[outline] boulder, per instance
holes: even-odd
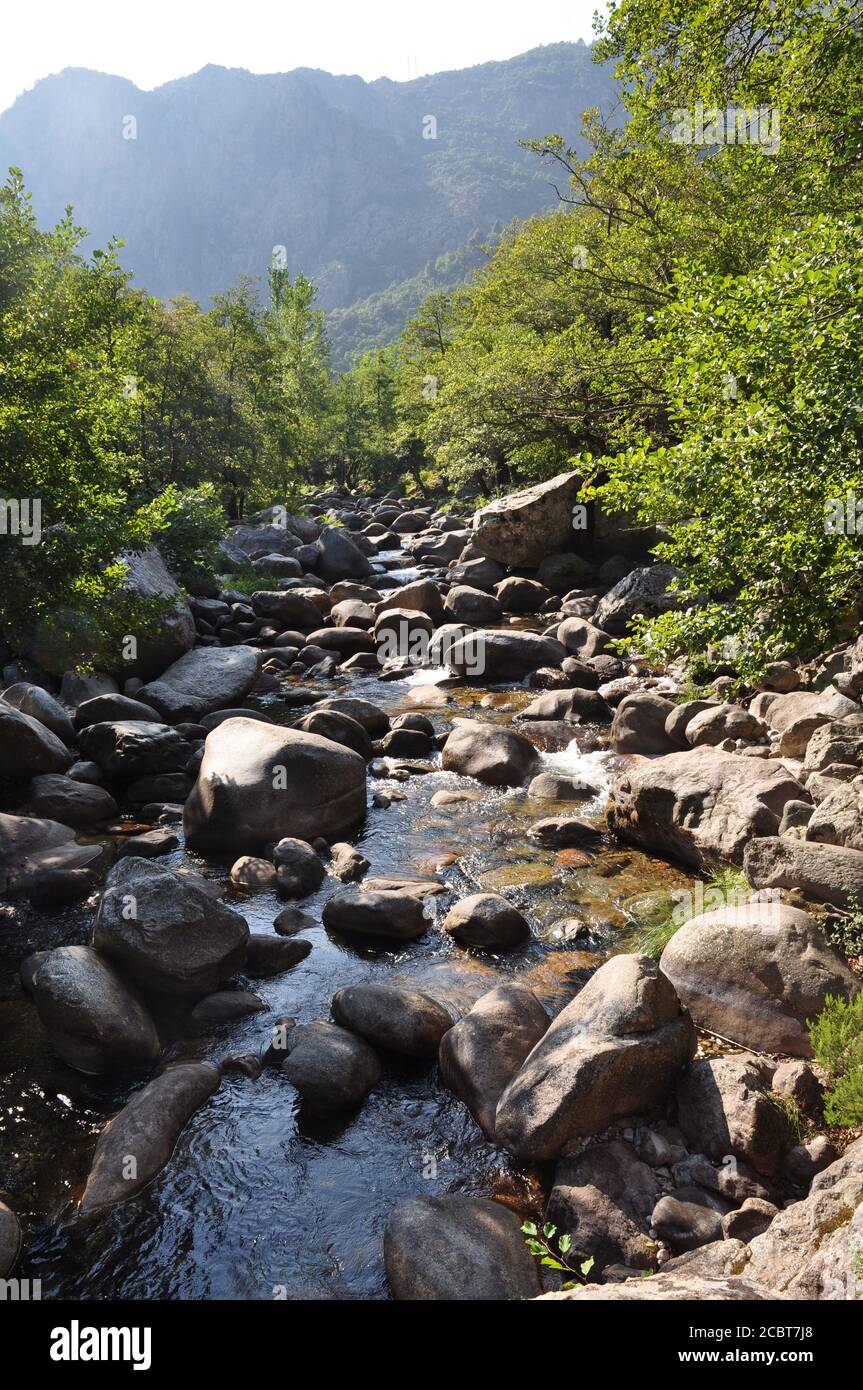
[[[527,738],[511,729],[497,724],[485,724],[475,720],[456,719],[443,749],[441,766],[443,770],[473,777],[490,786],[520,786],[535,767],[539,757],[537,750]]]
[[[424,993],[394,984],[360,983],[340,990],[332,999],[332,1015],[337,1024],[359,1035],[378,1048],[411,1057],[436,1058],[440,1041],[453,1024],[453,1019],[441,1005]]]
[[[607,652],[612,639],[606,633],[583,618],[571,616],[559,624],[556,634],[558,640],[565,648],[568,653],[585,661]]]
[[[322,919],[325,927],[344,936],[372,936],[405,941],[416,939],[424,934],[430,924],[423,911],[422,898],[411,893],[394,890],[373,891],[366,887],[346,890],[332,896],[323,907]]]
[[[651,691],[641,691],[627,695],[616,708],[612,723],[610,738],[612,748],[618,753],[636,753],[648,755],[671,753],[681,748],[681,740],[667,730],[666,726],[675,713],[676,707],[671,701]]]
[[[405,585],[400,585],[390,594],[380,599],[375,606],[376,617],[390,608],[397,607],[404,609],[418,611],[427,615],[437,624],[444,621],[444,605],[439,589],[432,580],[420,579]]]
[[[566,648],[556,639],[528,632],[480,630],[457,638],[447,647],[446,662],[455,673],[492,682],[519,680],[544,666],[559,666],[566,655]]]
[[[538,582],[556,595],[563,596],[592,582],[592,570],[590,564],[580,556],[572,552],[560,552],[555,554],[547,555],[539,564],[536,577]]]
[[[632,570],[617,582],[600,601],[594,619],[596,626],[609,633],[624,634],[635,617],[655,618],[680,607],[680,595],[670,592],[670,586],[681,577],[681,572],[670,565],[660,563]]]
[[[542,584],[532,580],[511,576],[495,586],[495,596],[503,613],[530,614],[538,614],[553,597],[550,591]]]
[[[573,1240],[567,1260],[574,1265],[592,1258],[597,1275],[608,1265],[619,1262],[637,1269],[653,1269],[656,1262],[656,1244],[649,1236],[650,1220],[658,1195],[658,1180],[652,1168],[640,1161],[630,1145],[617,1139],[590,1146],[579,1158],[563,1158],[556,1166],[546,1217],[563,1234],[569,1234]]]
[[[363,578],[373,571],[368,559],[342,527],[325,526],[321,531],[316,543],[318,557],[315,570],[324,580],[333,581],[354,578]]]
[[[275,889],[277,876],[274,864],[269,861],[259,857],[244,855],[237,859],[231,869],[230,877],[233,885],[241,889],[251,891],[267,891]]]
[[[494,1137],[495,1114],[500,1097],[527,1057],[548,1028],[549,1018],[536,996],[528,988],[515,984],[503,984],[482,995],[458,1023],[447,1031],[440,1043],[439,1063],[442,1080],[465,1104],[479,1126],[490,1139]]]
[[[822,1011],[827,995],[852,998],[860,983],[806,912],[774,902],[752,902],[704,913],[690,920],[676,932],[662,954],[660,965],[697,1025],[754,1050],[811,1057],[807,1021]]]
[[[651,1226],[660,1241],[677,1253],[693,1250],[723,1238],[722,1218],[727,1206],[709,1193],[697,1187],[684,1187],[662,1197],[657,1203],[651,1217]]]
[[[390,1215],[384,1233],[384,1259],[389,1287],[397,1301],[507,1301],[535,1298],[541,1290],[537,1266],[526,1247],[517,1215],[494,1201],[463,1195],[415,1196],[399,1204]]]
[[[75,728],[65,709],[49,692],[38,686],[24,682],[20,682],[10,686],[1,692],[2,702],[31,717],[51,731],[64,744],[69,747],[75,743]]]
[[[499,499],[480,509],[473,518],[473,544],[480,554],[509,566],[537,567],[551,552],[570,548],[574,539],[573,522],[573,508],[578,500],[582,480],[576,473],[566,472],[535,486]]]
[[[622,1282],[600,1285],[590,1284],[563,1292],[544,1294],[540,1301],[625,1301],[688,1302],[699,1303],[709,1301],[772,1301],[776,1296],[767,1285],[756,1283],[753,1279],[732,1275],[708,1277],[676,1270],[654,1275],[646,1279],[642,1277],[628,1279]]]
[[[831,903],[839,908],[846,907],[863,898],[863,851],[775,835],[770,837],[751,841],[746,847],[743,864],[750,883],[756,888],[797,888],[810,898]]]
[[[765,725],[748,710],[736,704],[722,704],[709,707],[696,714],[686,724],[685,739],[691,747],[716,746],[728,738],[750,740],[758,739],[767,733]]]
[[[16,816],[0,813],[0,893],[26,892],[56,873],[83,870],[100,859],[101,851],[99,845],[77,845],[74,829],[55,821],[32,817]]]
[[[786,801],[807,799],[802,786],[785,768],[766,761],[744,758],[721,750],[704,750],[674,753],[626,766],[617,773],[611,787],[608,811],[609,824],[616,834],[643,847],[697,866],[717,857],[741,863],[747,843],[757,844],[755,836],[775,836]]]
[[[245,919],[190,881],[148,860],[130,856],[119,861],[108,875],[94,923],[92,944],[137,984],[170,996],[193,997],[210,994],[245,963],[249,931]]]
[[[836,1162],[815,1177],[809,1196],[781,1210],[763,1234],[756,1237],[750,1243],[746,1277],[766,1283],[774,1296],[800,1300],[859,1300],[861,1285],[858,1256],[863,1244],[863,1140],[857,1139]]]
[[[370,736],[362,725],[350,715],[334,710],[317,707],[297,721],[295,728],[299,731],[314,734],[351,749],[367,761],[372,757],[372,744]]]
[[[807,827],[805,838],[811,841],[839,846],[863,852],[863,781],[856,779],[850,782],[837,782],[834,789],[821,799],[806,820]]]
[[[611,718],[611,710],[602,697],[594,690],[575,687],[571,689],[553,690],[539,696],[521,711],[519,717],[524,720],[545,720],[577,723],[585,721],[606,722]]]
[[[680,1079],[677,1090],[678,1122],[690,1145],[717,1160],[732,1156],[748,1162],[759,1173],[769,1177],[779,1170],[784,1154],[792,1144],[790,1127],[785,1113],[770,1097],[770,1084],[773,1068],[756,1056],[735,1055],[704,1059],[694,1063]]]
[[[305,594],[288,589],[273,591],[256,591],[251,598],[252,606],[256,615],[261,618],[279,623],[285,627],[293,627],[305,632],[317,628],[321,620],[321,612],[317,605]]]
[[[324,865],[312,846],[303,840],[286,836],[274,847],[273,858],[276,867],[279,893],[284,897],[297,898],[308,896],[320,886],[325,877]]]
[[[530,928],[527,919],[502,896],[492,893],[477,893],[461,900],[449,911],[442,923],[442,929],[461,945],[488,950],[507,950],[523,944],[530,937]]]
[[[125,590],[151,606],[155,599],[161,608],[146,630],[146,635],[138,638],[135,658],[122,661],[124,677],[136,677],[146,681],[155,677],[173,662],[191,650],[195,641],[195,623],[189,604],[158,551],[152,546],[140,553],[124,552],[118,557],[128,570],[123,586]]]
[[[191,752],[190,746],[177,730],[165,724],[142,721],[99,722],[80,731],[79,745],[83,757],[94,762],[108,778],[129,782],[146,775],[183,770]]]
[[[497,599],[481,590],[464,585],[456,585],[448,592],[444,606],[452,621],[465,623],[476,627],[499,622],[502,616],[501,606]]]
[[[343,696],[325,699],[317,703],[315,709],[323,711],[331,711],[344,714],[358,722],[372,738],[378,738],[389,730],[389,716],[379,706],[358,697]]]
[[[282,1073],[299,1093],[303,1101],[311,1111],[323,1113],[356,1108],[380,1079],[381,1069],[376,1053],[365,1040],[331,1022],[319,1021],[291,1028],[286,1041],[288,1054],[281,1066]]]
[[[75,711],[75,728],[80,730],[93,724],[128,720],[160,723],[160,714],[155,708],[124,695],[108,693],[95,696],[82,702]]]
[[[89,827],[118,816],[118,807],[116,801],[104,788],[91,784],[76,781],[67,776],[56,774],[46,774],[33,779],[28,789],[27,796],[30,809],[38,816],[78,828]]]
[[[163,717],[177,721],[194,720],[215,710],[238,705],[246,698],[257,680],[260,662],[260,654],[245,645],[225,648],[205,647],[194,649],[168,667],[159,680],[144,686],[139,697],[155,707]]]
[[[308,956],[312,949],[312,943],[305,939],[289,938],[259,934],[252,934],[248,941],[244,973],[251,978],[258,979],[272,978],[293,968]]]
[[[105,1128],[99,1138],[79,1209],[81,1218],[89,1218],[133,1197],[154,1178],[171,1159],[182,1131],[195,1113],[218,1089],[221,1079],[219,1069],[205,1062],[182,1062],[171,1065],[133,1097]]]
[[[496,1116],[496,1135],[499,1141],[519,1158],[538,1161],[556,1158],[582,1138],[599,1132],[615,1119],[650,1107],[668,1091],[681,1067],[694,1056],[695,1032],[689,1015],[682,1010],[673,988],[651,959],[630,955],[619,955],[602,965],[572,1002],[562,1010],[500,1098]]]
[[[73,756],[61,739],[39,720],[0,700],[0,775],[13,781],[28,780],[38,775],[66,772],[74,760]]]
[[[104,957],[88,946],[64,946],[45,953],[32,981],[34,999],[39,1018],[53,1048],[67,1064],[82,1072],[95,1075],[112,1075],[146,1070],[157,1060],[160,1048],[156,1029],[141,999]]]
[[[206,996],[191,1009],[186,1020],[186,1033],[190,1036],[205,1036],[251,1015],[266,1011],[267,1007],[257,995],[245,990],[224,990]]]
[[[184,827],[190,848],[206,853],[255,853],[288,835],[309,841],[320,836],[330,839],[360,822],[366,810],[366,776],[364,759],[355,752],[320,736],[244,719],[227,720],[208,736],[196,785],[184,807]]]

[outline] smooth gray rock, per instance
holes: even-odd
[[[450,1195],[441,1197],[413,1197],[399,1204],[390,1215],[384,1233],[384,1258],[388,1282],[394,1298],[399,1301],[506,1301],[535,1298],[541,1291],[537,1265],[527,1249],[517,1215],[495,1202],[470,1196]]]
[[[344,936],[378,936],[403,941],[413,940],[423,935],[429,926],[429,921],[424,914],[422,898],[408,892],[395,890],[375,891],[366,888],[345,890],[332,896],[324,906],[322,917],[325,927]]]
[[[0,693],[3,702],[36,720],[47,728],[66,746],[75,744],[75,729],[71,719],[61,704],[47,691],[38,686],[25,682],[20,682],[8,687]]]
[[[74,760],[68,748],[45,724],[0,699],[0,768],[4,777],[14,781],[28,780],[37,775],[65,772]]]
[[[442,1080],[466,1105],[479,1126],[490,1139],[494,1136],[495,1114],[500,1097],[523,1063],[549,1026],[549,1018],[537,997],[528,988],[515,984],[503,984],[482,995],[460,1021],[445,1034],[440,1043],[439,1062]]]
[[[332,1015],[337,1024],[362,1037],[377,1048],[413,1057],[432,1058],[436,1056],[441,1039],[453,1024],[453,1019],[443,1007],[427,995],[400,985],[389,984],[359,983],[340,990],[332,999]]]
[[[228,647],[202,647],[189,652],[165,670],[159,680],[144,686],[140,693],[141,700],[152,705],[166,718],[176,720],[195,720],[215,710],[238,705],[246,698],[257,680],[260,666],[260,654],[245,646]]]
[[[47,952],[33,977],[32,986],[38,1015],[53,1048],[64,1061],[77,1070],[97,1076],[145,1070],[155,1062],[160,1050],[156,1029],[141,999],[106,958],[88,946],[65,946]]]
[[[502,896],[492,893],[478,893],[462,899],[450,909],[442,923],[442,929],[461,945],[488,950],[508,950],[523,944],[531,936],[528,920]]]
[[[481,723],[477,720],[456,719],[443,749],[441,767],[445,770],[473,777],[490,786],[520,786],[539,760],[539,755],[535,747],[526,737],[503,725]]]
[[[76,781],[67,776],[56,774],[47,774],[33,778],[27,792],[27,798],[30,809],[38,816],[78,828],[92,827],[100,822],[115,818],[119,814],[117,803],[107,790],[100,786]]]
[[[296,1026],[287,1035],[286,1043],[288,1054],[281,1067],[282,1074],[296,1088],[305,1104],[311,1111],[323,1113],[357,1108],[380,1079],[381,1069],[377,1054],[365,1040],[335,1024],[323,1021]]]

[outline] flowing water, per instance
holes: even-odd
[[[521,1212],[537,1212],[546,1175],[521,1169],[485,1140],[462,1104],[443,1088],[434,1064],[386,1058],[383,1079],[356,1114],[321,1121],[305,1115],[291,1086],[274,1070],[255,1080],[233,1071],[185,1129],[170,1163],[145,1191],[83,1230],[71,1220],[98,1130],[132,1092],[74,1072],[53,1058],[14,971],[29,950],[88,940],[93,903],[50,917],[23,907],[16,922],[0,918],[0,1184],[25,1222],[26,1253],[17,1274],[42,1281],[42,1297],[97,1298],[386,1299],[382,1231],[391,1206],[410,1195],[459,1192],[494,1196]],[[218,1035],[174,1045],[168,1057],[214,1058],[263,1051],[278,1017],[306,1022],[328,1016],[332,994],[349,983],[401,978],[452,990],[463,1003],[506,977],[520,976],[557,1010],[618,944],[632,905],[642,895],[680,884],[681,875],[664,863],[609,841],[584,864],[582,854],[541,850],[526,837],[531,821],[563,811],[590,819],[601,817],[611,758],[597,729],[533,724],[545,770],[577,772],[598,789],[592,801],[558,805],[530,800],[524,791],[497,791],[440,770],[402,782],[370,779],[370,788],[406,794],[387,809],[371,809],[356,844],[371,864],[368,876],[440,876],[453,892],[426,900],[429,913],[440,917],[457,896],[480,890],[499,891],[528,915],[534,934],[525,949],[500,957],[465,952],[432,925],[424,938],[394,951],[346,944],[319,925],[323,902],[343,885],[329,877],[318,893],[298,904],[316,923],[301,934],[313,942],[312,954],[287,974],[251,984],[272,1012],[252,1016]],[[322,693],[356,693],[396,713],[426,712],[441,733],[455,716],[509,721],[536,692],[438,684],[425,672],[406,681],[354,678]],[[244,912],[252,931],[268,933],[283,903],[270,893],[241,897],[228,887],[227,900]],[[208,864],[182,849],[158,862],[227,882],[230,865]],[[305,711],[282,706],[276,694],[248,703],[290,724]],[[475,798],[439,809],[429,803],[441,788],[469,790]],[[574,917],[590,929],[576,938],[554,924]]]

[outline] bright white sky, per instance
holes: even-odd
[[[201,69],[207,62],[262,73],[314,66],[335,73],[355,73],[369,80],[385,75],[396,80],[508,58],[544,43],[591,39],[593,10],[604,7],[602,0],[482,0],[79,0],[34,0],[4,6],[2,46],[0,50],[0,111],[40,78],[70,66],[89,68],[125,77],[146,89]]]

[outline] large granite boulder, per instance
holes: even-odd
[[[133,659],[116,663],[122,669],[124,678],[136,677],[146,681],[154,678],[168,666],[191,650],[195,641],[195,622],[188,603],[157,549],[151,547],[140,553],[125,552],[118,557],[128,570],[123,588],[148,604],[158,601],[160,611],[153,618],[150,630],[137,640],[137,650]]]
[[[518,984],[503,984],[482,995],[458,1023],[446,1032],[440,1043],[439,1063],[442,1080],[465,1104],[476,1122],[489,1138],[494,1138],[495,1114],[500,1097],[549,1026],[548,1014],[532,991]]]
[[[332,581],[354,578],[363,578],[372,572],[371,563],[344,528],[324,526],[316,543],[318,558],[315,568],[317,573],[324,579]]]
[[[309,841],[321,836],[331,840],[363,819],[366,807],[366,769],[363,757],[342,745],[314,735],[246,719],[230,719],[208,734],[198,780],[184,807],[184,826],[189,846],[204,853],[257,854],[269,844],[290,836]]]
[[[8,687],[1,692],[3,702],[36,720],[47,728],[67,747],[75,743],[75,728],[66,710],[50,693],[41,687],[25,682],[19,682]]]
[[[107,1075],[145,1070],[154,1064],[160,1050],[156,1029],[140,997],[104,956],[88,946],[65,946],[46,952],[33,978],[33,995],[39,1018],[53,1048],[68,1065],[88,1074]]]
[[[219,1068],[205,1062],[179,1062],[171,1065],[133,1097],[105,1128],[99,1138],[79,1209],[81,1218],[89,1218],[133,1197],[154,1178],[171,1159],[182,1131],[195,1113],[218,1088],[221,1080]]]
[[[245,962],[249,931],[245,919],[186,877],[182,877],[149,860],[131,856],[121,859],[109,873],[94,923],[92,944],[138,985],[166,995],[196,998],[214,992],[219,984],[237,972]]]
[[[561,1011],[500,1098],[495,1121],[496,1138],[519,1158],[534,1161],[553,1159],[568,1151],[579,1139],[603,1131],[614,1119],[646,1109],[663,1097],[695,1050],[695,1031],[674,990],[653,960],[633,955],[619,955],[602,965],[572,1002]]]
[[[455,673],[468,678],[493,682],[517,680],[544,666],[559,666],[566,656],[566,648],[556,639],[529,632],[488,630],[482,629],[457,637],[446,645],[445,662]]]
[[[246,698],[257,680],[261,655],[247,646],[239,646],[200,648],[191,651],[170,666],[158,680],[144,686],[140,693],[140,699],[153,706],[164,718],[174,721],[194,721],[215,710],[237,706]]]
[[[741,863],[745,846],[757,836],[776,836],[784,805],[790,800],[808,800],[804,787],[783,767],[766,760],[752,759],[713,749],[674,753],[622,767],[611,786],[608,813],[609,825],[618,835],[647,849],[699,866],[716,857]]]
[[[523,491],[505,496],[480,509],[473,518],[473,545],[480,554],[512,567],[537,567],[550,552],[572,548],[576,535],[573,529],[573,508],[578,500],[581,483],[580,477],[572,472],[567,472]]]
[[[624,634],[631,620],[639,616],[654,618],[680,607],[680,595],[670,592],[670,587],[682,572],[667,564],[656,564],[652,566],[634,569],[615,584],[601,600],[594,616],[595,625],[609,633]]]
[[[716,1160],[741,1159],[761,1174],[770,1177],[777,1173],[785,1153],[794,1142],[787,1115],[771,1096],[770,1088],[774,1067],[759,1057],[745,1054],[706,1058],[694,1063],[680,1078],[677,1089],[678,1123],[693,1151],[699,1151]]]
[[[14,893],[25,892],[57,871],[82,870],[97,862],[102,852],[98,845],[78,845],[75,840],[75,830],[71,827],[52,820],[0,813],[0,893]]]
[[[537,1297],[541,1290],[536,1262],[527,1250],[517,1215],[501,1205],[487,1199],[461,1195],[411,1197],[394,1208],[385,1228],[384,1255],[388,1284],[396,1301],[507,1301]]]
[[[746,847],[743,862],[750,883],[756,888],[798,888],[809,898],[827,902],[841,908],[863,898],[863,851],[817,842],[802,841],[786,835],[770,837],[751,841]]]
[[[73,756],[64,743],[43,722],[0,700],[0,776],[14,781],[27,780],[41,774],[64,773],[73,762]]]
[[[495,724],[485,724],[475,720],[455,719],[442,753],[442,769],[473,777],[490,786],[520,786],[535,767],[539,757],[536,748],[526,737],[507,727]]]
[[[804,1057],[812,1056],[806,1022],[821,1012],[827,995],[849,998],[858,992],[860,983],[806,912],[774,902],[753,902],[696,915],[676,932],[665,949],[659,965],[698,1025],[754,1050]]]

